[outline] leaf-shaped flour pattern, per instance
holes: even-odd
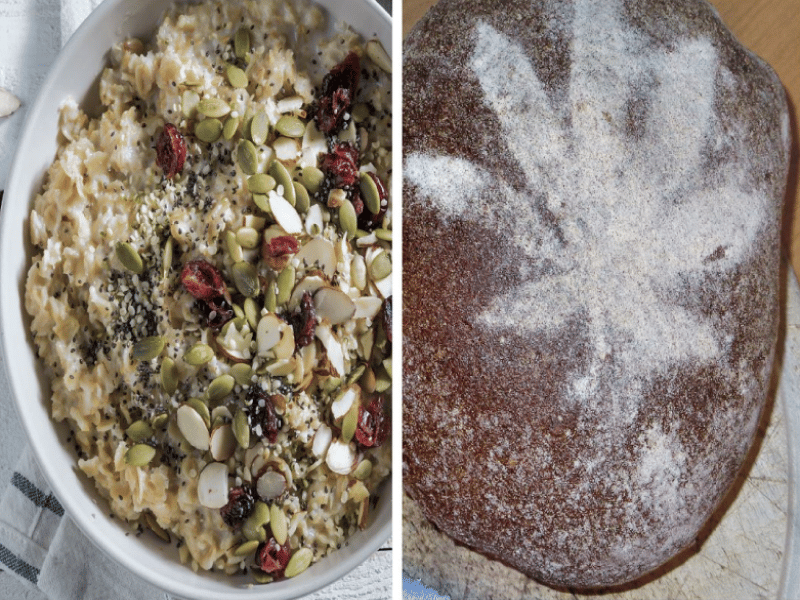
[[[761,92],[736,69],[744,54],[711,24],[698,31],[643,21],[637,11],[652,9],[629,1],[504,0],[502,8],[486,0],[463,0],[476,17],[459,21],[455,0],[444,0],[406,47],[404,114],[404,397],[404,482],[409,493],[441,531],[546,582],[580,588],[628,581],[659,565],[691,542],[733,479],[752,438],[770,378],[776,332],[778,229],[786,153],[785,105],[776,78],[760,63],[747,63],[748,77],[758,74]],[[761,118],[746,102],[771,97],[767,120],[755,126],[741,116]],[[697,0],[680,0],[680,10],[692,15]],[[465,114],[464,125],[453,125],[452,114]],[[443,118],[431,112],[444,101]]]
[[[557,265],[549,274],[497,298],[475,321],[487,327],[525,328],[535,335],[564,325],[576,312],[587,315],[596,362],[604,361],[613,346],[620,377],[634,385],[651,371],[662,372],[676,361],[716,358],[727,341],[709,322],[662,298],[662,291],[680,284],[694,273],[737,266],[758,232],[766,213],[764,196],[746,193],[731,179],[720,189],[698,189],[698,166],[713,123],[714,80],[719,66],[709,40],[687,41],[668,57],[660,55],[650,61],[624,62],[619,70],[611,71],[606,53],[620,54],[633,45],[619,43],[587,15],[586,36],[575,42],[569,115],[557,114],[521,47],[485,23],[478,23],[471,67],[484,92],[486,107],[497,114],[505,140],[527,178],[529,194],[521,194],[463,158],[413,153],[405,160],[405,177],[441,214],[486,224],[503,213],[491,209],[499,203],[513,208],[513,222],[501,223],[521,252],[520,268],[530,268],[528,261]],[[645,139],[631,142],[620,129],[632,81],[648,75],[647,69],[666,75],[650,103],[649,120],[658,126],[644,125]],[[533,200],[540,192],[547,198],[545,207],[559,222],[559,236],[543,224]],[[593,389],[593,369],[576,379],[573,390],[578,400],[591,400]],[[692,94],[678,94],[688,83],[692,85]],[[659,183],[657,173],[668,173],[670,177]],[[609,77],[620,85],[608,86]]]

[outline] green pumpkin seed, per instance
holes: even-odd
[[[209,428],[211,423],[211,417],[209,409],[207,404],[201,399],[196,397],[192,397],[187,400],[186,404],[195,410],[202,419],[206,427]]]
[[[341,435],[343,441],[349,443],[352,439],[355,433],[358,424],[359,402],[354,402],[344,417],[342,424]]]
[[[237,290],[246,297],[254,297],[258,295],[260,288],[257,272],[255,267],[250,263],[246,261],[241,261],[234,264],[232,268],[232,276]]]
[[[288,137],[297,138],[303,137],[305,130],[305,124],[297,117],[290,115],[284,115],[276,123],[275,128],[280,134]]]
[[[376,381],[375,388],[378,393],[382,393],[386,391],[391,387],[392,383],[391,377],[385,372],[385,369],[380,369],[376,374]]]
[[[270,525],[273,536],[278,543],[281,546],[285,543],[288,537],[288,524],[286,516],[284,512],[277,504],[273,504],[270,508]]]
[[[146,524],[159,538],[168,543],[170,542],[170,537],[169,533],[160,526],[157,521],[155,515],[149,512],[145,512],[144,516]]]
[[[224,140],[231,140],[235,135],[238,129],[241,119],[240,117],[229,117],[225,122],[223,128],[222,133]]]
[[[236,235],[233,231],[227,230],[225,233],[225,243],[228,254],[234,263],[242,261],[244,258],[242,248],[236,239]]]
[[[223,126],[220,120],[215,118],[208,118],[196,123],[194,132],[196,137],[203,142],[210,144],[215,142],[218,140],[222,133]]]
[[[377,239],[390,242],[392,241],[392,230],[380,228],[373,231]]]
[[[367,208],[371,213],[376,214],[380,212],[380,194],[377,185],[371,175],[365,171],[360,174],[360,188],[364,202]]]
[[[267,214],[272,214],[269,206],[269,196],[262,194],[253,194],[253,200],[257,207],[263,212]]]
[[[250,428],[247,415],[244,411],[239,410],[234,417],[232,428],[235,437],[240,447],[244,449],[248,449],[250,445]]]
[[[182,115],[187,118],[192,118],[195,111],[200,100],[200,96],[196,91],[190,90],[185,90],[182,95]]]
[[[236,319],[243,320],[245,319],[245,314],[243,310],[239,305],[233,303],[232,307]]]
[[[350,385],[358,381],[366,370],[366,364],[363,363],[359,365],[349,373],[345,381],[345,385]]]
[[[254,506],[251,514],[247,519],[253,527],[263,527],[270,523],[270,507],[264,501],[257,501]]]
[[[254,194],[266,194],[277,186],[274,178],[266,174],[258,173],[253,175],[252,175],[247,179],[249,191]]]
[[[137,443],[149,438],[153,435],[153,430],[149,424],[142,420],[138,420],[133,423],[126,429],[125,433],[132,441]]]
[[[325,178],[323,171],[314,166],[307,166],[302,169],[300,177],[302,183],[311,194],[316,194],[319,190]]]
[[[308,192],[304,185],[297,181],[293,181],[296,201],[295,202],[295,208],[298,213],[306,213],[310,207],[310,197]]]
[[[391,379],[392,376],[392,361],[391,356],[382,361],[382,364],[387,374]]]
[[[258,231],[251,227],[241,227],[236,233],[236,240],[243,248],[252,249],[256,248],[259,244],[259,240],[260,236]]]
[[[246,363],[236,363],[230,367],[229,373],[234,377],[237,384],[244,386],[251,384],[252,370],[251,365]]]
[[[357,217],[354,206],[349,200],[345,199],[338,209],[339,224],[343,232],[349,237],[354,237],[357,229]]]
[[[208,97],[199,101],[196,107],[198,112],[203,115],[210,118],[220,118],[230,113],[231,109],[227,103],[221,99],[216,97]]]
[[[153,429],[160,429],[166,426],[169,419],[169,413],[160,413],[153,417],[152,421],[152,425]]]
[[[270,167],[269,172],[276,182],[277,186],[283,186],[283,196],[293,207],[296,202],[295,192],[291,176],[285,166],[280,161],[275,160]]]
[[[200,366],[207,363],[214,358],[215,354],[213,349],[209,345],[198,342],[193,345],[183,356],[183,360],[190,365],[195,366]]]
[[[166,242],[163,250],[162,257],[162,277],[165,278],[167,277],[171,268],[173,258],[174,248],[174,241],[172,237],[169,237]]]
[[[166,356],[161,362],[161,386],[167,394],[172,395],[178,390],[178,369],[175,365],[175,361],[168,356]]]
[[[277,306],[277,290],[275,281],[270,280],[267,284],[265,288],[264,308],[269,312],[275,313]]]
[[[246,73],[240,68],[234,65],[227,65],[226,70],[226,76],[229,82],[232,87],[242,89],[247,87],[249,82]]]
[[[245,542],[236,548],[233,552],[233,556],[247,556],[253,554],[259,545],[260,543],[259,541],[254,539]]]
[[[249,571],[252,575],[254,581],[258,584],[265,584],[270,583],[274,580],[273,576],[259,569],[254,568]]]
[[[235,379],[229,374],[224,374],[215,378],[208,387],[206,394],[210,402],[215,402],[221,400],[231,393],[235,385]]]
[[[266,541],[266,529],[261,525],[254,525],[250,523],[248,519],[242,524],[241,531],[247,540],[256,540],[260,542]]]
[[[142,258],[129,242],[119,242],[116,246],[116,256],[125,269],[136,274],[141,274],[144,269]]]
[[[245,316],[252,330],[255,331],[257,326],[260,315],[259,316],[260,311],[254,299],[247,296],[244,301],[244,310]]]
[[[282,305],[288,302],[291,296],[292,291],[294,287],[296,272],[294,266],[288,265],[279,273],[277,283],[278,288],[277,292],[276,301],[276,305]]]
[[[237,157],[238,163],[243,172],[249,175],[256,174],[258,167],[258,155],[254,143],[243,138],[239,143],[237,147]]]
[[[160,355],[164,348],[166,343],[165,339],[161,336],[149,336],[138,341],[133,345],[132,354],[132,359],[140,361],[148,361]]]
[[[378,281],[383,279],[392,273],[392,264],[390,258],[386,252],[379,252],[373,259],[368,270],[373,281]]]
[[[240,27],[236,32],[234,38],[234,52],[236,57],[240,59],[244,59],[250,50],[250,43],[251,43],[249,30],[245,27]]]
[[[330,396],[342,383],[341,378],[335,377],[328,377],[322,384],[323,391],[327,392]]]
[[[290,578],[297,576],[306,570],[311,563],[313,557],[313,553],[311,549],[304,547],[297,550],[291,557],[288,562],[284,572],[285,577]]]
[[[154,457],[156,452],[155,448],[146,444],[136,444],[127,451],[124,458],[126,463],[132,466],[146,466]]]
[[[250,138],[254,144],[259,145],[264,144],[269,134],[269,118],[264,110],[261,110],[254,115],[250,124]]]
[[[353,470],[353,475],[356,479],[361,480],[367,479],[371,475],[372,469],[372,462],[367,459],[363,459],[358,465],[354,471]]]

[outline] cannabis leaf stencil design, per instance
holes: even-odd
[[[720,355],[730,340],[708,320],[676,303],[680,283],[710,271],[725,271],[740,263],[763,223],[767,197],[745,192],[735,167],[721,167],[714,188],[705,184],[701,165],[704,151],[729,142],[714,115],[715,85],[725,85],[727,75],[709,39],[685,39],[671,52],[654,50],[620,19],[613,2],[577,2],[570,49],[571,65],[567,102],[555,105],[522,47],[489,24],[479,21],[474,32],[475,45],[469,66],[483,92],[485,108],[495,113],[504,140],[528,186],[522,194],[510,182],[463,158],[441,154],[411,153],[405,158],[404,175],[423,201],[435,207],[444,219],[457,218],[497,228],[509,236],[519,253],[519,266],[524,284],[492,301],[476,319],[479,324],[534,334],[555,331],[578,313],[588,322],[591,366],[570,384],[572,397],[586,400],[596,391],[598,371],[613,353],[614,375],[635,395],[641,388],[641,378],[686,359],[711,360]],[[639,98],[644,124],[636,137],[624,132],[632,98]],[[609,18],[616,20],[617,27],[608,27]]]

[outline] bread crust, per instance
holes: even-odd
[[[768,389],[777,335],[780,224],[788,161],[788,115],[784,91],[771,69],[736,43],[706,2],[609,2],[441,0],[407,37],[404,53],[403,385],[404,488],[434,525],[453,539],[549,585],[582,589],[621,584],[644,576],[689,545],[733,481],[752,440]]]

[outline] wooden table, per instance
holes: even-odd
[[[769,63],[776,71],[787,90],[791,109],[793,133],[793,148],[789,184],[787,192],[787,205],[784,247],[796,274],[800,275],[800,216],[796,207],[800,202],[800,187],[798,183],[798,166],[800,162],[800,145],[798,141],[798,107],[800,103],[800,0],[712,0],[712,4],[716,7],[725,23],[743,44]],[[404,38],[411,28],[436,0],[403,0],[403,32]]]

